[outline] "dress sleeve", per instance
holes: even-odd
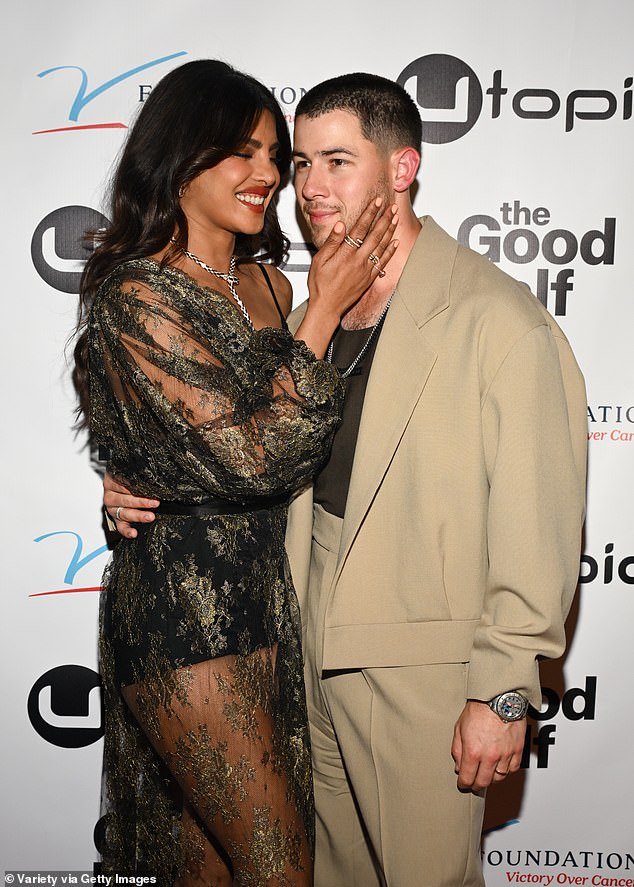
[[[343,391],[337,372],[329,364],[318,360],[303,342],[295,341],[287,331],[270,328],[250,332],[232,317],[233,307],[225,300],[230,319],[211,304],[186,302],[167,291],[158,292],[144,281],[123,280],[100,291],[92,309],[90,330],[91,426],[97,440],[111,448],[113,470],[132,484],[137,492],[192,501],[211,495],[232,498],[289,492],[310,478],[326,455],[339,420]]]

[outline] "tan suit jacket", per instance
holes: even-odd
[[[460,245],[427,216],[400,279],[378,343],[365,398],[343,527],[339,561],[330,590],[325,619],[323,661],[325,670],[469,662],[467,698],[488,699],[508,689],[520,689],[538,708],[541,704],[537,658],[560,656],[564,648],[564,623],[577,583],[584,507],[587,432],[584,382],[564,333],[529,290],[482,257]],[[307,595],[313,496],[307,489],[291,504],[287,545],[300,605]]]

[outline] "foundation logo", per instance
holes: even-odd
[[[419,106],[423,124],[423,141],[432,145],[458,140],[473,127],[480,115],[483,102],[482,88],[476,74],[466,63],[450,55],[432,54],[417,59],[409,64],[397,78],[397,82],[410,93]]]
[[[444,54],[429,54],[408,63],[396,81],[410,93],[419,106],[423,123],[423,141],[432,144],[452,142],[468,133],[483,114],[487,114],[493,120],[510,113],[523,120],[543,120],[561,117],[564,130],[567,134],[579,128],[579,121],[601,121],[616,117],[626,121],[632,119],[634,77],[626,76],[619,91],[602,88],[592,89],[574,89],[563,96],[554,88],[528,87],[520,89],[511,96],[504,82],[502,68],[492,72],[487,89],[483,89],[481,80],[468,64],[456,57]]]
[[[546,887],[553,885],[585,885],[585,887],[627,887],[632,884],[632,877],[614,877],[614,873],[631,872],[634,867],[634,856],[629,852],[592,849],[575,848],[570,849],[522,848],[502,850],[483,850],[482,859],[485,866],[500,867],[506,876],[504,883],[540,884]]]
[[[599,442],[605,444],[615,443],[620,445],[627,444],[634,446],[634,405],[612,404],[591,404],[587,409],[589,426],[588,435],[588,440],[592,442]]]
[[[30,691],[27,704],[28,715],[34,729],[47,742],[63,748],[78,748],[87,746],[95,742],[103,736],[101,694],[100,690],[101,682],[100,676],[92,670],[78,665],[63,665],[48,671],[37,680]]]
[[[80,123],[79,118],[86,107],[112,88],[146,70],[157,66],[187,54],[184,50],[163,57],[146,62],[133,68],[120,73],[101,83],[89,89],[89,76],[84,68],[76,65],[62,65],[47,69],[38,73],[37,78],[44,78],[63,72],[71,71],[79,72],[79,85],[70,101],[67,118],[70,124],[49,129],[34,131],[35,135],[82,130],[99,129],[128,128],[126,124],[119,122]],[[139,88],[141,102],[150,87],[142,84]],[[69,81],[66,76],[63,81],[65,89]]]
[[[109,224],[109,219],[90,207],[75,205],[62,207],[51,212],[39,223],[33,235],[31,245],[31,257],[37,273],[46,283],[58,291],[75,294],[79,293],[79,284],[83,267],[92,250],[92,245],[86,241],[86,232],[102,229]]]
[[[294,124],[295,118],[295,107],[297,103],[306,93],[306,88],[302,86],[286,85],[272,85],[268,87],[277,100],[283,112],[286,122],[290,125]]]

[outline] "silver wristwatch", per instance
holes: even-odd
[[[488,702],[489,707],[498,715],[503,722],[508,723],[520,720],[526,716],[529,704],[528,699],[517,691],[509,691],[496,696]]]

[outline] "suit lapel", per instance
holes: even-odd
[[[415,407],[432,372],[437,352],[425,341],[424,324],[448,306],[448,279],[456,248],[455,242],[428,217],[409,257],[396,290],[378,342],[366,391],[343,526],[336,580],[365,515],[392,459]]]

